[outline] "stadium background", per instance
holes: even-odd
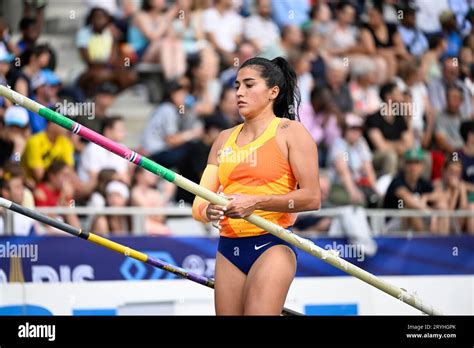
[[[141,10],[141,1],[47,1],[1,1],[0,82],[25,93],[42,103],[178,171],[191,180],[199,181],[209,147],[218,132],[239,122],[232,82],[239,64],[257,53],[270,58],[280,55],[287,57],[297,72],[302,95],[301,119],[318,144],[324,202],[322,212],[300,215],[296,232],[325,248],[339,249],[345,259],[412,292],[450,314],[473,314],[474,228],[474,200],[473,55],[474,39],[472,2],[466,1],[283,1],[184,1],[173,11],[174,2],[154,1],[163,11]],[[75,225],[97,232],[171,263],[212,278],[218,231],[190,219],[192,196],[148,175],[67,133],[61,135],[36,116],[0,100],[0,168],[2,196]],[[0,314],[212,314],[212,291],[80,240],[63,237],[62,233],[3,210],[0,229]],[[417,314],[415,310],[324,263],[301,252],[297,275],[286,306],[307,314]],[[432,201],[409,207],[386,198],[390,183],[417,161],[424,163],[420,175],[437,195]],[[42,153],[38,162],[38,144],[45,136],[64,139],[59,154]],[[144,45],[139,33],[156,14],[156,29],[165,22],[161,35]],[[5,250],[14,243],[37,247],[37,260],[26,254],[18,258]],[[395,123],[388,128],[379,122],[392,111]],[[388,45],[380,42],[373,32],[386,32],[390,38]],[[92,9],[97,32],[85,23]],[[374,139],[374,129],[382,130],[382,144]],[[190,17],[192,26],[185,30],[182,26]],[[227,17],[220,18],[218,9],[225,9]]]

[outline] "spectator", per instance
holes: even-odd
[[[8,81],[11,86],[14,86],[14,89],[19,93],[26,96],[31,97],[33,93],[31,85],[32,79],[36,77],[37,74],[40,74],[41,69],[48,67],[51,55],[49,47],[45,45],[39,45],[34,48],[29,55],[28,59],[22,61],[24,63],[20,72],[19,72],[13,77]]]
[[[58,81],[53,72],[45,73],[42,71],[35,75],[31,81],[32,99],[37,102],[46,107],[53,109],[55,108],[55,104],[58,102],[57,89],[52,85]],[[28,109],[29,121],[31,130],[33,134],[46,130],[47,121],[45,118],[35,113]]]
[[[389,80],[395,76],[397,71],[397,56],[404,59],[410,58],[406,49],[395,24],[388,24],[383,21],[383,10],[382,6],[372,6],[368,11],[368,20],[367,24],[363,25],[361,32],[361,43],[364,47],[366,54],[367,54],[376,59],[382,57],[386,64],[387,70],[385,81]]]
[[[401,173],[393,179],[386,193],[383,206],[386,209],[415,209],[426,212],[439,209],[446,210],[447,206],[444,196],[439,189],[435,190],[432,184],[421,177],[423,170],[424,151],[420,149],[410,149],[404,153],[405,164]],[[404,230],[408,229],[420,232],[427,231],[438,234],[447,234],[449,231],[449,218],[431,216],[431,222],[422,217],[396,218],[391,219],[387,227],[390,230]]]
[[[325,48],[331,55],[342,56],[346,57],[353,54],[363,53],[362,47],[358,44],[359,34],[360,34],[357,28],[353,25],[356,13],[354,6],[348,2],[338,2],[336,6],[336,19],[330,30],[328,32],[325,42]]]
[[[60,160],[72,168],[74,165],[74,148],[72,143],[66,136],[67,132],[64,128],[52,122],[48,122],[46,129],[30,137],[27,141],[24,153],[21,159],[22,164],[26,171],[27,180],[39,182],[43,181],[46,172],[54,160]]]
[[[312,76],[310,72],[311,66],[310,55],[306,54],[299,50],[297,50],[290,53],[288,60],[293,67],[297,76],[297,81],[298,87],[300,91],[301,97],[301,104],[303,105],[310,102],[310,95],[312,90],[314,86],[314,81]]]
[[[129,234],[131,229],[131,225],[128,216],[120,215],[108,215],[104,216],[102,215],[97,217],[92,226],[92,230],[96,233],[104,235],[110,234],[114,236],[125,236]],[[130,194],[128,186],[121,182],[115,180],[108,183],[105,190],[106,196],[106,207],[125,208],[128,204]]]
[[[21,33],[21,37],[16,46],[17,50],[15,54],[20,57],[22,62],[26,56],[24,54],[32,50],[36,47],[37,40],[41,34],[41,28],[36,18],[28,17],[23,17],[19,23],[19,29]]]
[[[311,32],[310,33],[306,33],[303,45],[303,49],[304,53],[308,55],[310,60],[311,68],[311,74],[316,85],[320,85],[324,83],[326,72],[326,65],[325,61],[330,60],[325,51],[321,50],[322,42],[322,38],[320,34]]]
[[[186,157],[193,141],[197,141],[202,137],[203,131],[202,124],[190,108],[182,109],[182,106],[186,104],[186,100],[187,91],[181,83],[175,82],[169,86],[168,94],[165,98],[164,102],[157,107],[153,113],[145,129],[142,139],[142,147],[147,155],[149,155],[152,159],[166,167],[178,167]],[[180,112],[181,109],[184,113]]]
[[[167,202],[167,199],[171,198],[161,194],[157,189],[159,177],[156,175],[140,167],[136,167],[134,178],[134,182],[131,193],[131,205],[133,206],[145,208],[161,208],[165,206]],[[170,235],[171,232],[165,222],[166,220],[164,215],[149,215],[145,217],[145,232],[149,235]]]
[[[462,89],[463,93],[463,101],[460,110],[463,119],[471,118],[473,115],[473,108],[470,93],[467,87],[460,78],[459,62],[457,58],[447,58],[443,63],[443,76],[439,79],[430,81],[428,85],[428,89],[430,101],[435,113],[445,112],[444,111],[447,105],[447,87],[450,85],[455,85]]]
[[[232,7],[232,0],[216,0],[215,6],[204,11],[204,16],[203,20],[206,37],[221,58],[221,63],[225,66],[229,66],[233,64],[233,54],[236,50],[242,38],[243,32],[243,19]]]
[[[414,140],[414,146],[426,149],[431,145],[434,127],[434,114],[429,100],[427,87],[423,81],[423,72],[418,61],[402,61],[399,66],[399,79],[397,76],[397,83],[400,89],[404,92],[406,96],[409,95],[409,100],[405,101],[404,104],[410,106],[411,115],[404,115],[410,117],[413,130]]]
[[[460,132],[464,142],[464,146],[458,150],[459,159],[462,163],[462,178],[464,182],[467,192],[467,198],[470,211],[474,209],[474,120],[462,122]],[[468,224],[467,230],[472,234],[474,233],[474,223],[473,219],[469,219]]]
[[[395,83],[390,82],[381,87],[380,96],[383,103],[381,109],[376,113],[369,116],[366,120],[365,129],[366,127],[366,137],[374,154],[373,162],[378,177],[385,174],[394,175],[398,169],[398,157],[411,147],[413,143],[413,137],[412,130],[408,128],[404,115],[400,113],[400,105],[404,100],[402,93]]]
[[[449,10],[444,10],[439,16],[439,21],[441,24],[442,32],[447,42],[447,47],[444,53],[444,57],[458,57],[460,49],[462,45],[462,38],[458,30],[457,25],[456,17],[454,13]]]
[[[282,28],[281,35],[281,39],[279,45],[273,46],[268,46],[266,50],[259,55],[268,59],[273,59],[280,56],[287,58],[291,51],[299,50],[303,42],[303,36],[302,32],[300,28],[294,25],[286,25]]]
[[[234,87],[225,87],[222,92],[219,104],[214,114],[204,119],[205,126],[208,127],[211,123],[215,125],[219,124],[219,128],[225,129],[233,127],[243,122],[243,120],[239,113],[237,105],[237,99]]]
[[[353,65],[351,72],[352,78],[349,87],[350,94],[353,101],[354,109],[353,109],[355,113],[364,118],[368,115],[374,113],[379,109],[381,102],[376,84],[376,74],[378,74],[377,67],[373,65],[372,61],[368,58],[359,60],[357,65]]]
[[[348,66],[343,59],[337,58],[333,58],[327,63],[326,74],[326,78],[325,85],[329,90],[332,97],[333,101],[338,108],[339,112],[343,113],[352,112],[353,108],[353,101],[350,93],[348,84],[346,80],[348,73]]]
[[[28,138],[30,135],[28,124],[28,115],[27,110],[19,106],[11,106],[5,111],[4,119],[5,127],[0,130],[0,168],[8,161],[11,160],[17,162],[19,162],[26,146]]]
[[[380,194],[377,190],[375,173],[372,164],[372,156],[369,148],[362,135],[363,119],[353,114],[348,114],[345,118],[345,124],[343,128],[343,137],[335,140],[333,146],[331,147],[328,160],[330,165],[332,183],[329,195],[330,202],[337,205],[343,205],[354,204],[372,207],[376,207]]]
[[[190,58],[186,75],[189,84],[189,92],[192,94],[186,99],[187,103],[181,105],[186,105],[186,107],[192,108],[198,117],[207,117],[213,113],[218,102],[221,91],[221,84],[218,79],[213,76],[211,71],[203,64],[205,63],[200,55],[198,55]],[[228,76],[229,82],[232,78],[232,76]],[[180,82],[184,85],[187,83]]]
[[[158,63],[162,65],[164,75],[167,80],[171,80],[180,76],[186,71],[186,54],[183,45],[182,40],[174,33],[172,25],[173,21],[180,10],[179,3],[172,5],[164,12],[165,5],[165,1],[161,0],[156,1],[150,0],[144,0],[142,3],[142,9],[134,17],[128,33],[128,42],[132,45],[139,60],[146,63]]]
[[[54,160],[48,167],[45,173],[44,178],[36,187],[34,191],[35,205],[38,207],[69,207],[74,206],[74,189],[70,180],[72,168],[64,162],[59,160]],[[75,227],[80,228],[80,223],[76,214],[66,214],[63,216],[58,216],[54,215],[50,217],[58,218]],[[63,235],[63,232],[59,232],[54,227],[46,226],[46,233],[56,234],[57,233]]]
[[[331,26],[331,22],[332,14],[330,8],[326,2],[322,1],[313,5],[309,13],[309,20],[302,25],[303,31],[307,33],[313,33],[319,35],[324,39],[325,39],[329,31]]]
[[[280,31],[277,25],[271,20],[272,10],[272,5],[270,0],[256,0],[257,13],[245,19],[244,28],[244,37],[252,43],[258,52],[264,52],[271,48],[279,45],[280,39]]]
[[[116,171],[114,169],[110,169],[106,168],[108,169],[103,169],[98,173],[97,178],[97,183],[92,194],[91,195],[89,200],[86,205],[89,207],[101,208],[105,207],[106,203],[106,199],[105,198],[106,194],[105,190],[108,183],[118,179]],[[90,229],[91,225],[91,221],[87,225]]]
[[[84,191],[88,196],[97,185],[98,174],[102,170],[107,168],[115,170],[117,179],[127,184],[131,182],[128,166],[129,162],[102,147],[91,142],[85,148],[81,155],[78,171],[79,178],[82,182],[82,185],[88,188]],[[125,124],[122,117],[116,116],[106,118],[103,123],[103,127],[101,134],[107,138],[117,143],[121,143],[125,140],[126,134]]]
[[[460,127],[461,123],[464,119],[461,113],[461,106],[463,102],[463,92],[461,88],[454,86],[447,87],[447,106],[445,111],[437,115],[436,119],[435,134],[434,138],[437,146],[442,151],[448,154],[452,153],[463,146],[463,140],[460,133]]]
[[[326,160],[328,152],[335,140],[341,136],[341,132],[338,125],[339,112],[332,99],[329,90],[326,88],[317,86],[312,90],[310,98],[312,103],[308,104],[302,105],[299,116],[300,120],[318,145],[318,154],[319,164],[322,168],[326,166]],[[342,124],[342,116],[341,119]]]
[[[442,78],[442,71],[441,58],[447,47],[447,42],[445,38],[440,34],[430,37],[429,42],[429,50],[423,54],[421,63],[425,82],[428,83],[433,80],[437,80]]]
[[[87,70],[79,77],[79,83],[84,93],[88,96],[92,96],[95,86],[102,83],[109,82],[115,83],[121,90],[133,85],[136,80],[136,76],[133,71],[126,69],[125,65],[119,57],[118,46],[118,42],[113,33],[111,28],[112,24],[112,18],[108,12],[103,8],[96,7],[91,10],[86,20],[86,26],[80,29],[76,38],[76,44],[78,48],[82,59],[87,65]]]
[[[244,40],[239,43],[237,51],[235,56],[233,65],[227,69],[221,72],[219,78],[221,83],[223,87],[230,87],[234,88],[236,78],[239,66],[244,62],[253,57],[257,55],[257,51],[250,41]],[[201,58],[202,64],[208,70],[207,66]],[[210,78],[210,73],[205,74]]]
[[[94,106],[94,112],[90,114],[78,115],[77,122],[92,130],[96,132],[101,132],[103,125],[104,120],[109,116],[111,107],[115,101],[117,96],[118,90],[117,85],[110,83],[105,83],[98,85],[95,89],[94,95],[92,99],[88,102]]]
[[[3,174],[0,177],[0,196],[30,209],[35,209],[33,196],[31,192],[24,184],[24,173],[21,165],[17,162],[9,162],[5,165]],[[13,231],[5,231],[6,227],[1,213],[0,215],[0,235],[4,235],[10,232],[15,235],[20,236],[28,236],[36,233],[36,225],[35,221],[21,214],[13,213]]]
[[[469,208],[466,186],[462,179],[463,170],[462,167],[462,162],[453,159],[452,157],[448,157],[444,164],[442,178],[435,181],[433,185],[444,194],[444,198],[448,210],[452,211],[461,210],[468,210]],[[449,219],[449,228],[451,232],[459,233],[466,230],[466,227],[472,227],[474,218],[465,217],[457,218],[453,217]]]
[[[308,15],[310,11],[310,1],[304,0],[281,0],[277,1],[272,1],[272,10],[273,18],[277,25],[281,28],[288,25],[294,25],[299,27],[309,19]]]
[[[5,49],[8,52],[14,55],[18,55],[20,53],[19,52],[11,37],[11,32],[10,28],[4,18],[0,17],[0,41],[2,45]]]
[[[416,57],[421,57],[425,52],[428,48],[428,42],[425,36],[422,31],[417,28],[416,12],[418,8],[409,3],[408,2],[405,6],[401,7],[402,14],[401,18],[401,22],[398,26],[398,31],[406,49],[410,54]]]

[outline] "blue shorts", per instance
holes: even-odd
[[[296,257],[297,257],[296,247],[289,243],[269,233],[253,237],[244,237],[236,238],[220,237],[218,247],[218,251],[228,260],[245,274],[247,275],[255,261],[268,249],[276,245],[286,245],[294,252]]]

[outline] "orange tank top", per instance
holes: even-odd
[[[297,183],[289,163],[282,153],[276,141],[276,132],[281,119],[275,117],[264,132],[255,140],[244,146],[237,146],[236,140],[242,129],[243,124],[236,127],[218,153],[218,175],[220,183],[223,187],[224,194],[268,195],[272,194],[279,195],[286,194],[296,189]],[[233,238],[262,235],[268,232],[242,219],[233,219],[225,217],[220,223],[221,227],[220,236]],[[274,212],[257,210],[253,213],[285,228],[293,225],[297,214],[282,212]]]

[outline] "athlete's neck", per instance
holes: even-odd
[[[241,133],[251,136],[255,139],[262,134],[269,125],[271,121],[276,117],[273,113],[263,113],[253,118],[249,119],[245,119],[243,127]]]

